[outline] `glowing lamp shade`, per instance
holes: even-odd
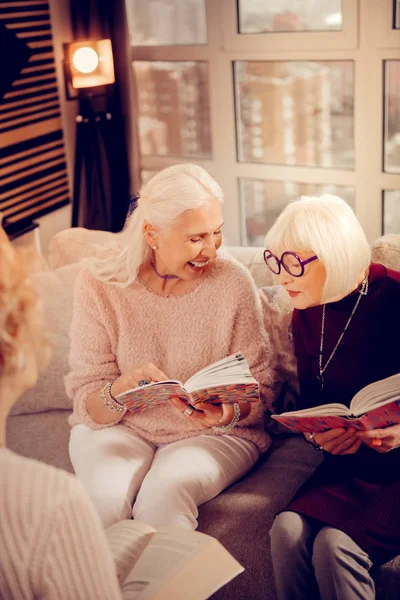
[[[99,62],[99,58],[96,52],[93,48],[87,47],[81,47],[75,51],[72,58],[72,62],[75,69],[81,73],[86,74],[91,73],[97,69]]]
[[[74,42],[65,45],[66,65],[66,76],[73,89],[78,90],[82,90],[88,88],[111,85],[115,82],[113,58],[111,40],[105,39],[103,40]]]

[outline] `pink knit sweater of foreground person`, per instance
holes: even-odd
[[[71,427],[81,422],[96,430],[114,424],[102,425],[92,420],[86,409],[86,400],[89,393],[99,389],[106,383],[142,364],[152,362],[170,378],[184,382],[202,368],[235,352],[241,351],[247,360],[252,374],[261,385],[262,403],[252,405],[250,415],[239,423],[231,433],[255,443],[261,452],[266,451],[270,444],[270,439],[263,426],[262,412],[272,404],[273,364],[272,351],[263,323],[260,301],[253,279],[247,269],[232,259],[218,257],[196,288],[182,296],[161,296],[152,291],[139,279],[126,288],[100,282],[86,270],[78,276],[74,298],[74,313],[71,328],[70,374],[66,378],[67,394],[74,400],[74,411],[69,420]],[[134,415],[127,413],[122,422],[143,438],[157,445],[203,434],[220,435],[211,429],[193,429],[188,419],[169,403]]]

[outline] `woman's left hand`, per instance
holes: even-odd
[[[358,431],[357,436],[364,444],[380,453],[385,453],[398,447],[400,447],[400,424],[380,429],[376,429],[368,431]]]
[[[226,425],[232,421],[234,414],[233,406],[229,405],[225,407],[225,412],[222,405],[217,405],[207,402],[200,402],[196,404],[196,407],[192,407],[194,412],[185,413],[189,407],[188,404],[177,397],[174,397],[171,401],[174,405],[186,418],[194,428],[203,429],[218,426]],[[229,413],[221,422],[224,412]]]

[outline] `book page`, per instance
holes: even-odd
[[[395,400],[400,400],[400,373],[373,383],[363,388],[355,395],[350,404],[351,411],[356,415],[360,415],[378,406],[381,406],[389,403]]]
[[[151,526],[136,520],[122,520],[106,529],[105,531],[108,543],[116,566],[117,576],[121,585],[127,575],[132,568],[147,545],[156,530]]]
[[[304,417],[323,416],[349,416],[352,414],[350,409],[343,404],[339,403],[329,403],[305,409],[283,413],[278,416],[285,417],[293,417],[300,418]]]
[[[127,577],[122,587],[123,600],[169,600],[181,598],[188,600],[203,600],[241,572],[243,568],[225,549],[218,541],[208,535],[171,526],[162,528],[153,535],[145,550]]]
[[[191,393],[205,388],[209,388],[223,385],[244,384],[242,385],[258,383],[252,376],[247,362],[241,353],[236,353],[209,366],[195,374],[185,382],[184,388]]]

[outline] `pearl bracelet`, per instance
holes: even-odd
[[[213,430],[218,432],[225,433],[229,431],[235,427],[240,418],[241,413],[239,404],[234,402],[233,406],[234,410],[234,415],[231,421],[231,422],[226,425],[218,426],[216,425],[212,427]]]
[[[121,413],[127,410],[125,406],[112,396],[111,391],[111,387],[114,381],[105,384],[100,393],[101,398],[104,405],[110,410],[117,413]]]

